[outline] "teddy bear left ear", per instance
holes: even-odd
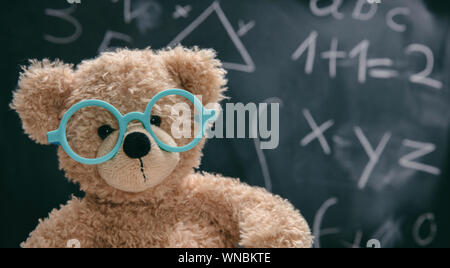
[[[210,49],[199,49],[197,46],[192,49],[188,49],[178,45],[177,47],[159,51],[158,54],[162,59],[165,66],[169,73],[175,81],[181,88],[201,97],[204,105],[219,102],[224,98],[222,94],[226,89],[227,80],[226,80],[225,76],[227,72],[222,68],[222,64],[216,57],[215,51]]]
[[[52,63],[48,60],[40,61],[32,60],[29,67],[24,67],[19,79],[18,88],[14,93],[13,100],[10,107],[16,111],[21,119],[25,133],[38,143],[43,144],[48,144],[47,137],[47,133],[57,129],[59,125],[60,114],[64,107],[65,102],[72,91],[72,86],[74,75],[73,66],[57,61]]]

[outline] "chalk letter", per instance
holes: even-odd
[[[312,128],[313,132],[305,137],[301,142],[301,146],[305,147],[306,146],[316,139],[318,139],[324,152],[327,156],[331,154],[331,149],[323,133],[334,125],[334,121],[330,120],[325,123],[321,126],[319,127],[313,118],[309,110],[305,109],[303,113],[307,121],[311,128]]]
[[[420,44],[412,44],[406,48],[406,53],[409,54],[416,52],[421,53],[426,56],[426,67],[422,72],[415,74],[410,77],[410,82],[420,84],[432,87],[436,89],[442,89],[443,85],[440,81],[428,77],[432,74],[434,66],[434,55],[432,50],[428,47],[424,45]]]
[[[337,10],[340,8],[343,2],[343,0],[332,0],[332,4],[327,7],[319,7],[317,3],[321,0],[311,0],[310,3],[310,8],[313,14],[317,16],[324,16],[333,15],[334,18],[339,19],[343,19],[344,15]]]
[[[421,157],[429,154],[435,151],[436,147],[434,144],[427,143],[423,143],[409,140],[402,141],[404,146],[415,149],[417,150],[403,157],[399,160],[399,164],[403,167],[416,170],[421,171],[432,174],[437,176],[441,174],[441,170],[435,167],[416,162],[413,162],[417,159]]]
[[[314,247],[316,248],[320,248],[321,247],[320,243],[320,239],[322,236],[336,234],[340,232],[341,231],[337,228],[321,229],[322,227],[323,218],[328,210],[330,208],[338,203],[338,199],[336,198],[332,198],[328,200],[320,207],[320,208],[316,214],[315,217],[313,227],[313,232],[315,239]]]
[[[381,155],[391,138],[391,133],[386,133],[377,147],[375,151],[365,135],[360,127],[355,127],[355,131],[356,135],[363,146],[370,160],[365,168],[363,173],[359,181],[358,186],[361,190],[365,188],[372,172],[379,160]]]
[[[254,143],[256,151],[261,168],[264,179],[265,184],[265,188],[270,192],[272,191],[272,182],[269,169],[265,155],[263,151],[265,149],[269,149],[263,144],[259,138],[254,139]],[[275,106],[278,111],[278,115],[272,115],[272,120],[279,120],[279,106],[283,103],[281,99],[277,98],[270,98],[266,100],[265,99],[264,103],[276,104],[278,106]],[[258,129],[258,119],[255,115],[252,119],[251,129],[253,133],[257,133]],[[275,122],[276,126],[272,124],[272,128],[279,128],[279,123]],[[278,138],[277,144],[279,142],[279,131],[278,129],[276,134]],[[263,111],[267,112],[267,106],[264,108],[259,108]],[[274,112],[274,108],[272,108],[272,112]],[[261,136],[266,137],[262,133]]]
[[[314,63],[315,59],[317,42],[318,33],[317,31],[313,31],[309,36],[299,47],[293,54],[291,58],[294,61],[298,60],[303,54],[307,49],[308,51],[307,59],[306,63],[305,68],[305,73],[310,74],[313,72]]]
[[[358,0],[352,15],[353,18],[358,20],[367,21],[371,19],[375,16],[377,12],[378,6],[377,4],[370,3],[366,0]],[[362,11],[365,5],[366,5],[370,6],[370,10],[366,13],[362,13]]]
[[[394,19],[396,16],[403,15],[405,16],[410,15],[410,9],[405,7],[397,7],[399,8],[395,8],[389,11],[386,16],[387,25],[393,30],[399,32],[405,32],[406,30],[406,26],[404,25],[398,24]]]
[[[71,43],[75,41],[81,36],[82,32],[82,27],[80,23],[72,16],[69,14],[72,14],[76,9],[73,7],[70,8],[61,10],[51,9],[46,9],[45,12],[46,15],[56,17],[66,21],[72,24],[75,28],[75,30],[73,34],[67,37],[55,37],[51,35],[46,34],[44,35],[44,39],[49,42],[57,44],[67,44]]]
[[[359,55],[358,74],[358,79],[360,83],[365,83],[367,78],[367,74],[368,62],[367,64],[368,58],[368,50],[370,46],[370,42],[368,40],[364,40],[356,46],[350,53],[350,58],[354,58]]]
[[[428,246],[429,245],[433,242],[436,237],[437,233],[437,225],[435,221],[435,216],[431,213],[427,213],[418,218],[418,219],[415,224],[413,230],[413,236],[415,241],[419,246],[424,247]],[[421,235],[421,229],[423,226],[427,221],[430,222],[430,233],[427,238],[422,238]]]

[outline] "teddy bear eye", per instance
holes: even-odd
[[[111,127],[112,126],[106,125],[102,125],[98,130],[98,136],[103,140],[104,140],[116,130]]]
[[[161,117],[157,116],[151,116],[151,122],[150,122],[151,124],[156,126],[159,127],[160,127],[162,122]]]

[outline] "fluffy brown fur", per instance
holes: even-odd
[[[78,183],[87,196],[82,200],[74,198],[39,224],[22,247],[66,247],[68,240],[78,239],[83,247],[235,247],[239,244],[245,247],[311,247],[312,239],[308,225],[300,214],[290,203],[259,188],[253,188],[236,180],[208,174],[194,173],[194,168],[199,168],[204,140],[197,147],[190,151],[171,157],[153,145],[151,155],[142,159],[147,168],[144,173],[150,174],[154,171],[160,175],[154,184],[138,184],[134,178],[142,175],[134,160],[124,157],[122,149],[109,165],[87,166],[74,161],[60,148],[58,152],[61,167],[71,181]],[[124,50],[102,54],[99,58],[82,62],[76,69],[60,62],[32,61],[30,67],[24,68],[12,105],[22,119],[24,131],[38,143],[47,144],[46,133],[56,129],[64,113],[77,102],[88,99],[104,100],[115,106],[122,114],[138,111],[143,112],[148,102],[156,93],[169,88],[181,88],[201,96],[204,104],[217,103],[222,100],[226,84],[225,73],[212,50],[187,49],[178,47],[160,51],[145,50],[141,51]],[[73,123],[68,138],[78,151],[94,156],[108,144],[93,134],[100,125],[108,120],[107,116],[94,112],[81,114]],[[170,118],[164,118],[165,122],[158,131],[163,135],[168,132]],[[163,164],[177,165],[169,175],[160,170]],[[182,139],[173,139],[173,143],[183,143]],[[127,130],[136,132],[136,125]],[[127,192],[123,189],[140,189]],[[122,182],[117,176],[124,176]],[[137,131],[145,132],[142,127]]]

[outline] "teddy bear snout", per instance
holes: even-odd
[[[124,140],[123,146],[123,150],[126,155],[130,158],[135,159],[139,159],[148,155],[151,150],[151,143],[148,137],[144,133],[138,132],[134,132],[129,134],[128,134]]]

